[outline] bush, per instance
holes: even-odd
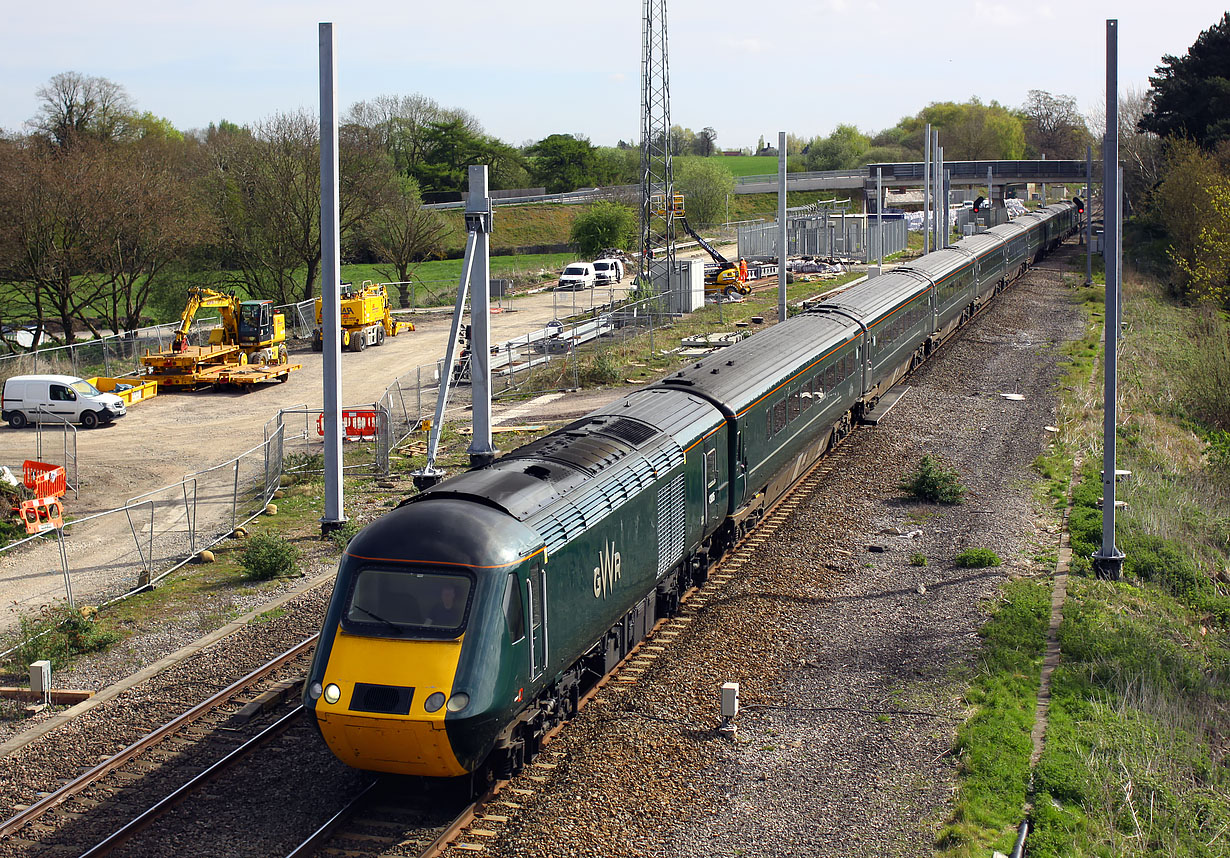
[[[361,528],[359,524],[353,519],[348,519],[339,527],[333,530],[329,534],[330,540],[334,542],[340,550],[345,550],[350,540],[358,533]]]
[[[45,607],[37,617],[19,617],[19,644],[8,660],[14,672],[23,672],[30,663],[40,660],[49,660],[54,670],[63,668],[77,655],[104,650],[122,636],[116,631],[100,629],[96,623],[94,609],[71,609],[66,606]]]
[[[924,553],[913,553],[909,560],[909,565],[916,567],[923,567],[927,566],[927,559]]]
[[[619,203],[603,200],[594,203],[589,209],[574,220],[571,230],[570,243],[583,255],[590,256],[607,248],[628,249],[637,234],[637,216],[631,208]]]
[[[1001,565],[1001,559],[996,553],[989,549],[983,548],[971,548],[963,551],[954,558],[955,565],[961,568],[977,568],[996,567]]]
[[[243,551],[240,562],[246,577],[258,580],[265,580],[289,574],[293,572],[299,559],[299,550],[282,537],[270,534],[262,533],[252,537]]]
[[[959,481],[959,475],[953,470],[945,468],[942,461],[937,457],[928,454],[922,457],[918,466],[900,485],[900,489],[919,499],[950,504],[960,504],[966,491]]]

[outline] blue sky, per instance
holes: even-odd
[[[35,91],[56,73],[72,70],[124,84],[139,108],[168,118],[179,128],[201,128],[222,117],[244,125],[280,111],[317,108],[317,22],[333,20],[337,36],[340,105],[384,94],[422,93],[449,107],[467,108],[494,135],[515,145],[554,133],[582,134],[601,146],[638,138],[641,3],[470,0],[455,4],[354,0],[345,4],[314,2],[131,0],[108,3],[67,1],[11,4],[0,37],[0,128],[15,132],[38,111]],[[772,142],[780,129],[809,138],[846,121],[875,132],[933,101],[979,98],[1019,106],[1032,88],[1074,96],[1083,111],[1103,109],[1105,18],[1119,18],[1120,86],[1142,88],[1164,53],[1183,54],[1200,32],[1218,22],[1226,7],[1206,0],[1018,3],[995,0],[931,4],[898,0],[764,0],[754,4],[715,0],[668,0],[673,122],[696,130],[712,125],[723,148],[754,146],[760,134]]]

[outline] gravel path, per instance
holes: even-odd
[[[840,449],[831,475],[730,583],[675,628],[681,630],[634,684],[614,683],[550,748],[551,769],[535,768],[513,785],[527,791],[487,853],[502,856],[792,856],[916,855],[931,852],[937,830],[947,818],[956,764],[949,752],[957,728],[967,714],[961,696],[978,657],[977,631],[1006,576],[1029,574],[1035,547],[1055,544],[1054,516],[1035,510],[1031,464],[1047,443],[1046,425],[1054,423],[1061,343],[1079,335],[1083,326],[1057,271],[1076,250],[1067,247],[1017,284],[911,379],[912,388],[879,427],[860,430]],[[896,485],[924,453],[939,453],[957,468],[968,491],[966,504],[950,508],[901,500]],[[718,688],[723,681],[740,682],[743,707],[734,741],[718,735]],[[992,547],[1006,565],[986,570],[955,569],[951,558],[967,547]],[[915,552],[928,556],[925,568],[908,565]],[[1000,393],[1022,393],[1023,401],[1004,400]]]

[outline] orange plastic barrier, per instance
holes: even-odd
[[[23,464],[23,481],[26,487],[33,491],[39,499],[62,497],[66,492],[66,474],[63,467],[32,460],[26,460]]]
[[[22,501],[19,507],[13,508],[19,513],[27,533],[32,535],[39,533],[47,527],[52,526],[58,529],[63,527],[63,510],[61,502],[56,497],[41,497],[36,499]]]
[[[377,417],[374,409],[342,409],[342,416],[343,429],[346,440],[356,440],[373,439],[377,433]],[[319,435],[324,436],[323,414],[318,417],[317,426]]]

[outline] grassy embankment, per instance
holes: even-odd
[[[1035,566],[1047,574],[1010,583],[984,632],[985,656],[966,696],[973,713],[955,743],[962,774],[953,818],[940,837],[940,855],[985,855],[990,848],[1009,851],[1028,797],[1033,806],[1027,850],[1030,856],[1209,856],[1230,854],[1230,775],[1225,754],[1230,715],[1230,600],[1226,572],[1230,544],[1230,460],[1192,415],[1208,409],[1209,384],[1230,366],[1227,322],[1169,302],[1155,282],[1129,276],[1125,283],[1126,335],[1121,342],[1118,466],[1133,473],[1119,488],[1118,544],[1127,556],[1122,582],[1093,579],[1088,558],[1101,543],[1101,342],[1103,289],[1078,287],[1083,276],[1073,276],[1074,296],[1090,313],[1086,338],[1068,345],[1058,440],[1037,462],[1040,500],[1061,511],[1071,488],[1072,575],[1059,636],[1063,660],[1052,676],[1052,697],[1045,749],[1036,771],[1029,772],[1029,738],[1046,629],[1055,546],[1038,545]],[[1077,484],[1071,484],[1074,457],[1082,458]]]

